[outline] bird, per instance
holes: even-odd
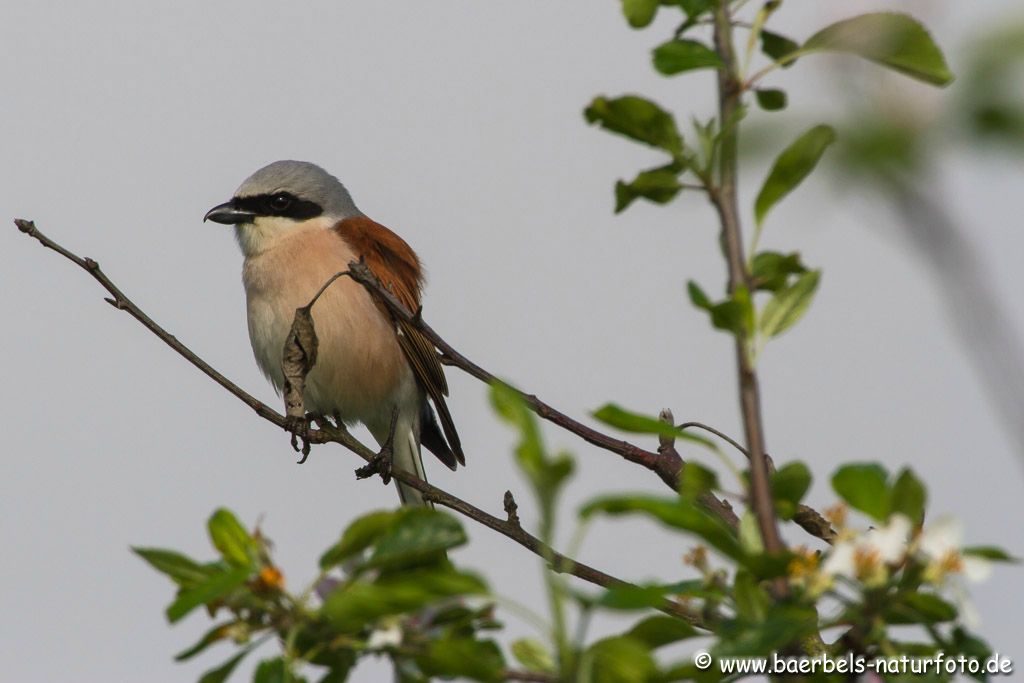
[[[228,201],[209,209],[203,220],[232,226],[243,256],[242,278],[246,297],[248,334],[258,367],[280,394],[285,381],[282,365],[283,349],[297,309],[307,305],[331,277],[347,268],[349,262],[362,260],[378,279],[411,313],[419,310],[425,272],[416,253],[399,235],[360,212],[343,183],[318,165],[305,161],[279,160],[262,167],[247,178]],[[382,448],[392,435],[392,466],[426,480],[421,455],[422,445],[453,471],[466,461],[446,400],[449,388],[435,348],[416,326],[392,316],[384,305],[352,278],[340,277],[327,287],[311,310],[319,343],[316,362],[306,378],[303,397],[309,415],[334,418],[348,425],[363,423]],[[420,491],[396,479],[402,505],[427,506]]]

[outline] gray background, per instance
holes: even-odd
[[[278,402],[250,357],[239,276],[241,257],[229,230],[200,220],[258,166],[281,157],[314,160],[341,177],[365,212],[402,233],[430,268],[425,316],[456,346],[488,368],[579,417],[610,399],[649,413],[669,405],[680,419],[700,419],[739,435],[730,342],[685,301],[684,282],[692,276],[716,291],[723,277],[713,215],[700,196],[687,196],[666,210],[644,204],[618,218],[611,214],[612,181],[656,160],[653,153],[584,126],[580,110],[594,94],[640,91],[680,111],[711,115],[711,73],[667,81],[651,75],[646,52],[670,31],[666,21],[644,34],[626,29],[613,2],[315,2],[7,3],[1,27],[0,216],[24,216],[71,249],[96,258],[135,301],[212,364],[274,406]],[[0,491],[0,681],[191,680],[226,657],[226,648],[179,666],[170,659],[210,623],[199,612],[172,629],[161,616],[172,587],[128,551],[129,543],[172,547],[210,558],[203,525],[215,506],[230,506],[249,524],[261,518],[292,588],[313,577],[316,557],[353,515],[397,502],[393,491],[352,477],[357,459],[336,448],[320,448],[299,468],[285,436],[190,367],[127,316],[110,309],[86,274],[7,227],[0,232],[0,314],[5,322],[0,417],[4,451]],[[1000,542],[1021,555],[1021,461],[952,333],[947,313],[924,264],[905,248],[897,221],[874,197],[823,173],[809,181],[768,219],[765,245],[800,251],[826,272],[819,298],[803,324],[767,348],[762,364],[768,441],[778,460],[805,459],[818,475],[809,502],[823,508],[834,502],[826,479],[837,463],[860,458],[913,467],[928,481],[933,511],[963,518],[970,542]],[[1021,288],[1021,163],[961,148],[944,155],[935,177],[979,250],[992,283],[1005,293],[1009,324],[1024,328]],[[507,487],[517,492],[527,521],[533,506],[508,454],[512,436],[489,412],[484,386],[451,371],[452,402],[470,464],[456,475],[428,462],[431,481],[495,512]],[[775,25],[800,38],[829,20],[874,7],[910,9],[927,21],[957,70],[966,40],[1010,14],[1014,0],[979,2],[788,2]],[[592,529],[581,557],[631,580],[676,574],[685,548],[647,523],[599,523]],[[488,572],[497,591],[541,609],[537,562],[510,542],[466,522],[473,542],[457,559]],[[564,519],[571,522],[577,504],[598,490],[662,491],[655,477],[549,428],[549,443],[577,453],[580,473],[569,489]],[[1002,568],[973,594],[995,648],[1021,658],[1020,569]],[[799,117],[835,119],[836,59],[815,58],[778,77]],[[859,75],[939,111],[961,86],[938,93],[870,68]],[[762,158],[742,181],[746,209],[766,166]],[[370,665],[353,680],[378,680],[384,672]],[[531,629],[508,614],[511,634]]]

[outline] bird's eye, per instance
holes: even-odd
[[[286,210],[291,206],[293,199],[288,193],[280,193],[273,195],[269,198],[268,203],[271,209],[275,211],[282,211]]]

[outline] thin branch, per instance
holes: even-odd
[[[715,11],[714,45],[725,66],[718,69],[719,110],[722,130],[719,185],[708,193],[720,216],[722,228],[722,243],[728,265],[730,294],[741,287],[750,288],[750,277],[744,257],[737,196],[737,127],[734,123],[741,105],[742,87],[737,81],[729,3],[721,2]],[[770,487],[762,421],[758,378],[749,355],[747,333],[739,332],[735,341],[741,407],[750,463],[751,483],[751,506],[757,518],[765,548],[769,552],[778,552],[784,549],[776,521]]]
[[[542,418],[580,437],[591,444],[619,455],[625,459],[655,472],[673,490],[677,489],[679,473],[684,465],[679,453],[663,455],[643,449],[626,441],[613,438],[583,424],[559,411],[532,394],[518,392],[529,408]],[[442,353],[442,361],[463,370],[480,381],[490,384],[500,380],[456,350],[424,321],[420,311],[412,312],[406,309],[388,289],[382,286],[373,273],[365,264],[354,261],[348,264],[348,271],[352,278],[364,286],[385,305],[394,316],[416,327]]]
[[[103,273],[95,260],[77,256],[41,233],[31,221],[16,218],[15,222],[20,231],[34,238],[43,246],[55,251],[85,270],[114,297],[106,300],[115,307],[128,313],[193,365],[251,408],[261,417],[287,431],[286,418],[239,387],[213,368],[143,312]],[[526,531],[512,520],[502,520],[451,494],[422,480],[403,470],[396,470],[391,473],[394,478],[420,491],[425,499],[448,508],[504,535],[538,556],[547,559],[552,571],[569,574],[603,588],[633,585],[559,553]],[[326,421],[319,422],[319,428],[308,432],[310,443],[337,443],[347,448],[368,463],[375,463],[381,455],[362,444],[341,425],[335,427]],[[661,601],[658,610],[703,628],[703,619],[699,613],[679,603],[665,599]]]

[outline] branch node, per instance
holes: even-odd
[[[518,514],[518,506],[511,491],[507,490],[504,495],[503,505],[507,516],[507,522],[511,525],[521,529],[521,523]]]
[[[659,454],[664,455],[670,452],[675,452],[675,436],[668,434],[659,436],[659,446],[658,450]],[[659,420],[670,425],[674,425],[674,416],[670,408],[663,408],[659,414]]]
[[[86,257],[82,260],[84,261],[85,268],[91,272],[99,269],[99,263],[90,257]]]

